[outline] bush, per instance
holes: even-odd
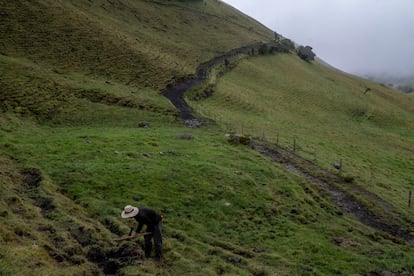
[[[244,134],[227,134],[228,140],[231,144],[237,144],[250,145],[252,141],[252,137]]]
[[[290,51],[295,49],[295,46],[293,42],[289,39],[284,38],[280,38],[268,44],[264,43],[259,47],[258,51],[260,55],[263,55],[277,53],[289,53]]]
[[[285,53],[289,53],[290,51],[295,49],[295,46],[293,42],[289,39],[281,39],[274,43],[274,44],[271,48],[271,52],[278,52]]]
[[[260,55],[264,55],[268,54],[270,49],[269,50],[269,46],[265,43],[264,43],[259,47],[258,51]]]
[[[316,56],[312,50],[312,47],[310,46],[299,46],[297,49],[297,55],[302,59],[309,62],[309,61],[314,60],[315,55]]]

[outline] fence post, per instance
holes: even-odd
[[[296,140],[294,137],[293,142],[293,152],[297,151],[296,150]]]
[[[413,191],[409,190],[408,205],[408,207],[411,207],[412,197],[412,192]]]
[[[373,177],[373,167],[371,163],[370,168],[370,173],[369,171],[370,175],[369,173],[370,183],[372,183]]]

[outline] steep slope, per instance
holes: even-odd
[[[120,98],[129,97],[135,98],[132,105],[148,109],[148,96],[157,97],[160,92],[178,79],[193,73],[198,64],[224,52],[271,37],[271,31],[222,3],[214,1],[190,1],[183,3],[179,1],[53,1],[43,0],[34,2],[26,1],[1,1],[2,11],[0,30],[0,59],[2,72],[4,76],[1,80],[2,87],[1,100],[3,109],[14,109],[32,112],[42,115],[54,113],[69,105],[78,105],[70,99],[74,95],[78,98],[104,98],[113,97],[112,102],[123,102]],[[52,99],[55,104],[37,108],[38,104],[44,105]],[[113,85],[122,85],[117,89],[113,90]],[[15,75],[19,75],[19,82],[14,79]],[[152,102],[150,109],[158,103]],[[68,99],[62,98],[62,92]]]
[[[253,42],[271,38],[271,31],[219,2],[213,1],[188,1],[184,3],[177,1],[108,1],[104,0],[86,1],[53,1],[44,0],[35,2],[17,1],[2,1],[1,34],[1,55],[23,58],[63,72],[76,72],[91,76],[100,76],[141,87],[146,86],[156,90],[162,90],[174,78],[193,73],[198,64],[211,58],[216,55]],[[215,14],[215,10],[222,11]]]
[[[413,189],[413,153],[411,149],[414,141],[414,104],[411,97],[381,85],[338,72],[316,62],[308,63],[302,61],[294,55],[274,55],[243,61],[232,71],[219,80],[212,97],[204,101],[193,102],[194,110],[200,110],[205,114],[236,130],[243,128],[244,132],[268,139],[290,149],[294,147],[297,152],[310,160],[314,160],[324,168],[335,170],[330,164],[341,162],[342,166],[340,173],[356,182],[361,186],[380,196],[383,200],[393,205],[403,214],[412,220],[414,213],[407,206],[409,191]]]
[[[217,0],[194,1],[70,0],[0,1],[0,112],[0,274],[79,275],[83,274],[170,275],[229,275],[378,274],[392,272],[413,273],[414,256],[411,245],[399,238],[359,223],[332,204],[332,196],[321,187],[249,147],[229,143],[223,133],[242,127],[244,132],[252,130],[284,146],[294,137],[309,136],[305,145],[299,137],[297,143],[308,158],[312,158],[314,148],[320,166],[328,171],[332,159],[344,159],[342,176],[355,179],[355,188],[364,182],[364,175],[356,171],[357,166],[387,158],[391,164],[380,164],[366,189],[379,194],[408,219],[412,219],[412,211],[403,207],[401,196],[411,184],[412,97],[402,97],[387,89],[326,68],[315,63],[307,64],[290,55],[240,57],[228,60],[228,66],[214,68],[207,83],[194,90],[191,104],[199,117],[211,117],[216,123],[206,120],[200,129],[188,129],[176,118],[177,110],[160,92],[194,73],[199,64],[237,48],[274,38],[272,31]],[[126,204],[153,207],[164,214],[164,260],[160,264],[142,257],[142,241],[117,243],[112,239],[129,232],[128,222],[119,217],[121,209]],[[361,151],[356,154],[354,168],[347,164],[354,159],[349,150]],[[345,134],[347,139],[339,139],[333,147],[330,140]],[[389,181],[383,170],[395,171]],[[359,140],[369,141],[368,146],[357,144]],[[371,100],[365,105],[360,102],[367,97]],[[379,157],[372,154],[381,147]]]
[[[4,157],[0,157],[1,196],[0,203],[2,228],[0,228],[1,238],[0,272],[5,275],[12,274],[24,275],[30,272],[45,275],[51,274],[58,275],[72,275],[82,273],[91,274],[99,274],[102,269],[99,259],[93,259],[91,254],[96,246],[100,248],[101,252],[120,251],[116,246],[110,242],[110,232],[103,225],[88,217],[85,210],[60,193],[58,188],[36,168],[21,168],[13,161]]]

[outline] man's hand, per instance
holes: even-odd
[[[136,221],[132,221],[130,224],[130,229],[129,236],[131,236],[133,231],[136,227],[136,223],[138,223]]]

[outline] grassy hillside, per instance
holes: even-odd
[[[414,256],[412,246],[403,240],[366,226],[341,212],[324,189],[247,146],[230,144],[224,134],[232,129],[251,133],[288,147],[295,137],[302,154],[329,170],[331,162],[343,160],[343,174],[355,178],[354,182],[379,195],[409,220],[413,220],[413,210],[405,207],[407,190],[413,188],[413,97],[399,94],[385,87],[334,71],[317,63],[306,63],[288,54],[232,60],[238,65],[222,77],[211,76],[212,97],[191,102],[198,114],[218,121],[195,129],[186,128],[175,117],[177,111],[160,93],[164,88],[194,71],[198,64],[232,49],[272,38],[273,32],[219,1],[148,1],[114,0],[40,1],[1,1],[0,52],[0,275],[94,275],[119,273],[129,275],[342,275],[393,272],[413,273]],[[116,243],[113,239],[128,232],[129,222],[120,218],[121,209],[127,204],[152,207],[164,214],[164,259],[160,264],[143,257],[141,247],[144,241]],[[145,121],[149,128],[138,127]]]
[[[7,110],[14,109],[18,112],[34,113],[40,115],[59,113],[65,107],[74,105],[73,97],[95,101],[104,98],[111,103],[137,106],[147,109],[159,108],[152,106],[148,107],[148,97],[158,97],[159,93],[169,85],[189,74],[193,74],[199,64],[227,51],[259,41],[268,41],[272,36],[272,32],[251,19],[222,3],[215,1],[110,1],[103,0],[88,1],[1,1],[2,13],[0,24],[0,58],[2,74],[1,82],[2,92],[0,97],[2,108]],[[125,103],[125,97],[129,101],[134,103]],[[151,104],[158,105],[158,99]]]
[[[408,190],[413,189],[413,154],[412,147],[414,140],[414,103],[412,98],[387,87],[335,71],[317,63],[307,63],[292,55],[274,55],[242,61],[232,72],[220,79],[212,97],[204,101],[194,103],[197,109],[240,132],[243,126],[244,132],[259,136],[265,135],[268,140],[277,141],[287,147],[292,147],[295,139],[297,146],[304,150],[300,154],[311,159],[316,159],[318,163],[327,168],[331,167],[331,163],[343,161],[343,173],[354,177],[358,183],[399,207],[400,211],[412,217],[414,214],[412,209],[407,209]]]
[[[340,213],[331,203],[325,192],[245,146],[232,146],[224,137],[224,130],[216,127],[205,127],[201,129],[185,129],[178,123],[168,124],[168,117],[154,118],[149,114],[115,106],[125,119],[113,118],[112,124],[106,119],[80,125],[40,126],[24,119],[17,119],[12,115],[6,115],[2,125],[2,150],[3,154],[2,183],[2,257],[0,267],[4,273],[75,274],[96,271],[100,264],[95,262],[92,254],[98,244],[106,253],[119,248],[110,239],[127,232],[128,223],[119,218],[121,208],[126,204],[153,206],[164,214],[165,259],[161,266],[149,260],[136,260],[122,269],[127,275],[160,273],[171,274],[214,275],[223,273],[236,275],[261,274],[339,274],[366,273],[385,269],[393,271],[410,271],[414,260],[411,246],[367,227]],[[26,184],[19,182],[32,168],[39,169],[42,175],[37,191],[27,192]],[[150,129],[136,127],[136,121],[129,121],[132,114],[151,123]],[[106,111],[98,108],[103,117]],[[41,259],[30,254],[42,255]]]
[[[2,37],[1,44],[1,54],[14,57],[23,57],[62,74],[77,72],[89,76],[100,76],[136,86],[161,90],[175,78],[193,73],[198,64],[228,50],[261,40],[267,40],[272,37],[272,32],[240,13],[217,1],[123,1],[118,0],[70,1],[65,0],[55,1],[43,0],[34,2],[26,1],[1,1],[2,11],[0,32]]]

